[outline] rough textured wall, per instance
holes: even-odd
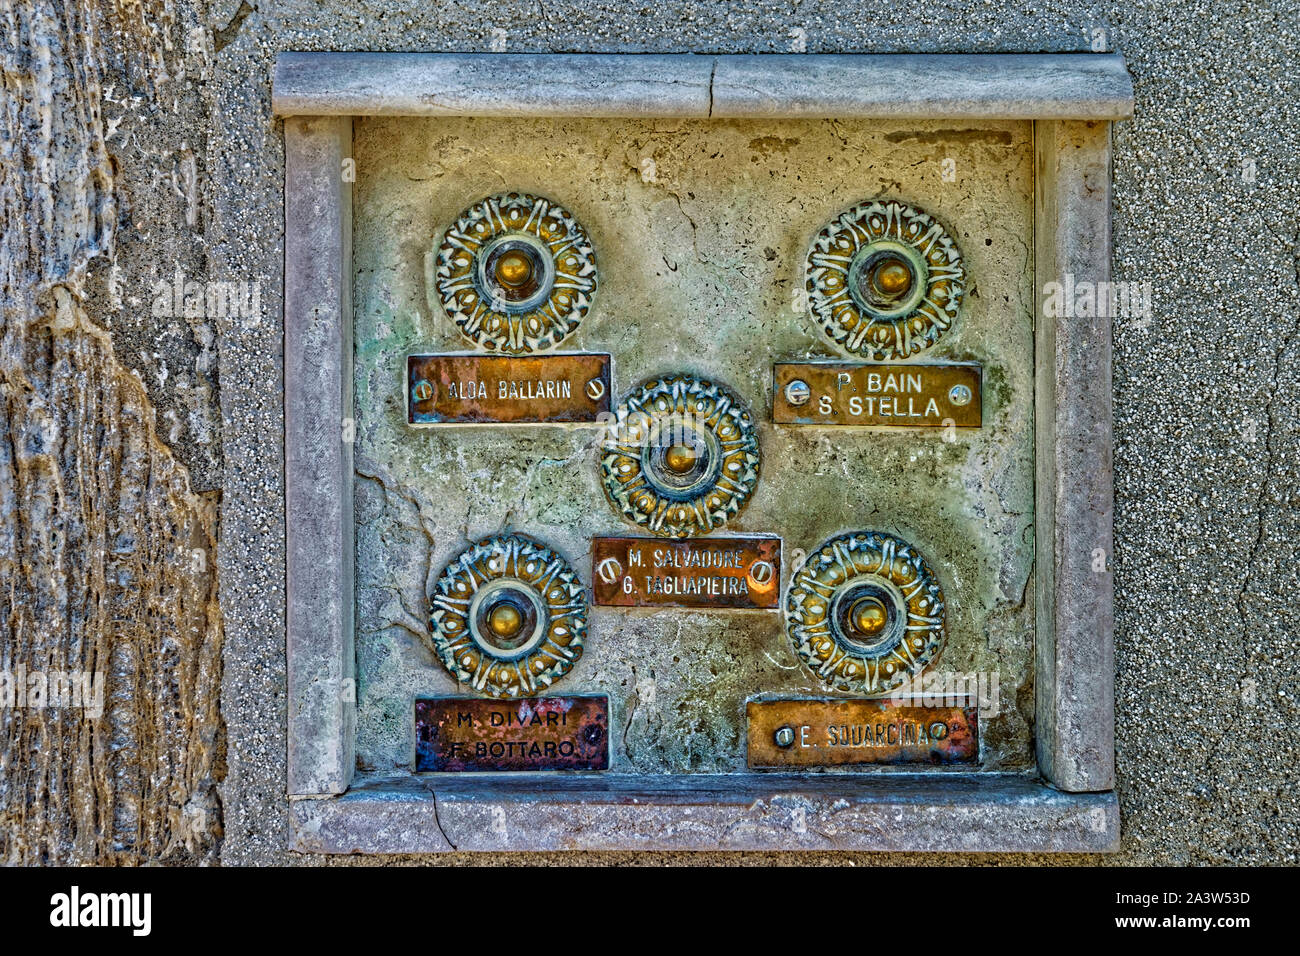
[[[0,670],[47,682],[53,674],[89,672],[103,695],[101,708],[36,707],[35,684],[25,706],[0,708],[0,860],[11,862],[197,861],[214,857],[222,833],[218,785],[224,761],[218,692],[222,663],[216,568],[217,498],[197,494],[156,423],[156,410],[139,376],[118,358],[108,326],[115,291],[90,276],[114,271],[120,232],[129,227],[130,193],[108,137],[121,119],[106,118],[114,84],[121,97],[153,102],[165,79],[174,10],[162,3],[111,5],[16,0],[3,9],[4,32],[0,266],[4,271],[3,317],[0,321]],[[159,147],[156,133],[145,122],[132,130]]]
[[[40,266],[44,231],[12,233],[28,201],[5,165],[5,267],[34,292],[63,281],[85,327],[110,328],[118,378],[137,370],[157,416],[159,435],[189,468],[193,489],[221,491],[219,561],[225,642],[220,704],[230,737],[220,858],[229,863],[284,862],[283,538],[279,292],[282,168],[280,129],[269,113],[269,70],[278,49],[492,50],[497,29],[509,51],[712,52],[1084,51],[1096,44],[1125,53],[1137,84],[1137,117],[1115,131],[1115,278],[1154,283],[1156,315],[1146,327],[1119,320],[1115,325],[1117,762],[1125,833],[1118,863],[1295,862],[1300,849],[1293,735],[1299,694],[1296,539],[1300,532],[1300,340],[1296,324],[1300,109],[1292,52],[1300,41],[1296,0],[1095,3],[1053,0],[1034,5],[945,0],[918,9],[882,4],[846,8],[822,1],[742,3],[470,2],[432,7],[403,0],[318,3],[218,0],[204,10],[127,5],[120,14],[101,0],[97,67],[61,62],[55,73],[71,96],[60,143],[107,141],[108,154],[85,164],[111,177],[119,202],[116,252],[89,245],[73,256],[79,224],[102,221],[74,203],[56,216],[68,255]],[[54,592],[76,594],[78,555],[44,543],[0,556],[5,615],[47,613],[71,651],[87,603],[60,606]],[[32,413],[50,393],[12,383],[45,380],[32,370],[54,365],[53,299],[10,307],[14,279],[5,292],[5,426]],[[150,315],[150,281],[180,267],[189,279],[262,282],[259,316],[176,319]],[[89,8],[11,0],[23,14],[6,11],[6,151],[25,108],[11,76],[42,68],[14,39],[21,16],[57,41],[63,17],[93,19]],[[201,579],[158,557],[137,581],[194,602]],[[129,498],[140,520],[163,536],[197,500],[180,492],[167,505]],[[108,191],[106,178],[67,178],[63,162],[20,175],[53,182],[67,197]],[[146,308],[115,309],[106,267],[113,261]],[[188,634],[184,625],[140,628],[135,617],[121,646],[144,650],[152,634]],[[90,76],[125,75],[94,116]],[[76,449],[64,447],[47,457],[49,474],[76,471]],[[11,524],[24,515],[6,479],[0,513]],[[185,671],[142,653],[139,666],[170,676]],[[92,274],[85,287],[47,276],[86,269]],[[21,324],[21,376],[15,377],[10,340]],[[53,807],[22,826],[58,829]],[[205,615],[202,648],[213,651],[218,625]],[[7,768],[31,751],[0,742]],[[79,780],[68,758],[41,764]],[[26,574],[46,554],[54,578]],[[72,841],[55,834],[55,855],[72,857]],[[730,862],[761,862],[770,856],[724,856]],[[195,767],[212,752],[195,742]],[[171,461],[163,446],[149,443],[150,454]],[[151,353],[167,352],[167,376]],[[151,416],[137,386],[141,422]],[[900,859],[857,855],[862,864]]]

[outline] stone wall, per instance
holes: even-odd
[[[160,261],[201,274],[205,267],[198,164],[206,148],[204,88],[170,49],[184,16],[161,2],[112,6],[22,0],[5,8],[1,266],[4,270],[3,316],[0,320],[0,666],[10,673],[92,673],[103,712],[93,721],[70,709],[0,708],[0,859],[12,862],[193,862],[216,858],[222,835],[220,795],[225,743],[219,701],[223,660],[216,554],[220,495],[220,433],[216,419],[216,346],[214,330],[200,321],[152,319],[144,276]]]

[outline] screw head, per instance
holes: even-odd
[[[958,406],[963,406],[967,404],[971,401],[973,394],[970,388],[963,384],[956,384],[950,390],[949,395],[949,399],[952,404]]]
[[[622,574],[623,569],[619,561],[611,556],[601,561],[597,569],[597,574],[601,580],[607,584],[612,584],[617,581]]]
[[[585,391],[589,398],[593,400],[599,400],[605,393],[605,386],[603,381],[599,378],[590,380],[586,384]]]
[[[415,384],[412,390],[412,394],[415,400],[420,401],[424,401],[433,397],[433,385],[427,380],[421,380]]]
[[[786,401],[793,406],[800,406],[808,402],[811,396],[811,389],[807,382],[797,379],[788,383],[784,391]]]
[[[774,734],[773,738],[776,745],[781,748],[787,748],[793,744],[795,737],[795,732],[791,726],[786,725],[777,729]]]

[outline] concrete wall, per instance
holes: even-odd
[[[1260,4],[1022,4],[945,2],[913,12],[899,5],[501,2],[437,6],[389,3],[103,3],[56,7],[45,0],[16,0],[14,17],[34,40],[4,64],[6,151],[50,160],[5,167],[5,262],[2,446],[20,437],[32,407],[68,408],[84,369],[133,392],[123,429],[138,427],[156,475],[175,469],[169,495],[129,496],[140,532],[123,543],[120,514],[93,493],[60,498],[100,464],[90,450],[55,444],[32,467],[61,481],[12,480],[0,503],[11,530],[0,542],[0,645],[8,653],[39,632],[49,659],[84,654],[85,607],[132,594],[132,581],[165,581],[165,614],[124,598],[97,633],[124,701],[146,697],[140,662],[175,696],[179,722],[123,704],[97,732],[128,754],[74,800],[77,728],[60,724],[41,774],[0,776],[0,856],[11,860],[216,859],[229,864],[291,862],[286,845],[281,366],[282,138],[269,106],[269,69],[279,50],[493,50],[501,36],[508,51],[710,52],[925,52],[1122,51],[1136,80],[1136,118],[1115,128],[1115,278],[1154,285],[1152,321],[1115,320],[1117,766],[1125,832],[1118,863],[1295,863],[1300,840],[1295,774],[1300,617],[1293,607],[1300,531],[1300,309],[1300,177],[1297,78],[1290,56],[1300,39],[1294,0]],[[260,313],[252,317],[155,316],[155,282],[181,269],[188,280],[260,282]],[[133,556],[133,575],[31,527],[77,528],[94,515]],[[0,765],[11,766],[36,731],[0,714]],[[97,405],[61,427],[83,435],[123,419]],[[77,806],[108,833],[96,842],[61,822]],[[45,587],[78,563],[72,602]],[[135,473],[103,478],[110,488],[150,487]],[[56,100],[47,108],[31,97],[45,75]],[[663,862],[664,856],[605,855],[598,862]],[[165,767],[174,786],[139,790]],[[749,855],[696,858],[748,864],[771,858]],[[52,199],[40,204],[27,187],[44,182]],[[808,855],[781,859],[811,864],[840,858]],[[63,244],[23,241],[37,234],[65,237]],[[43,135],[42,116],[55,116],[56,136]],[[221,599],[207,600],[216,567]],[[60,354],[93,348],[78,364]],[[859,865],[898,860],[860,855]],[[76,36],[94,55],[76,55]]]

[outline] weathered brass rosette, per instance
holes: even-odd
[[[430,624],[433,646],[440,660],[457,681],[468,683],[474,690],[496,698],[527,697],[546,688],[565,675],[582,655],[587,609],[586,591],[573,568],[556,552],[520,535],[490,537],[464,551],[447,566],[430,591]]]
[[[612,504],[627,518],[660,536],[681,538],[702,534],[722,525],[739,511],[754,489],[758,477],[759,445],[750,413],[726,387],[688,376],[671,376],[646,382],[621,403],[604,444],[601,471],[604,489]]]
[[[931,346],[955,323],[966,280],[960,252],[941,224],[924,211],[897,201],[873,201],[852,207],[823,228],[814,241],[806,262],[806,285],[810,311],[828,337],[846,351],[876,361],[905,358]]]
[[[435,283],[442,307],[469,339],[482,348],[506,354],[526,354],[556,346],[576,329],[589,310],[597,285],[595,255],[586,232],[567,210],[545,198],[511,192],[485,199],[465,210],[447,230],[437,252]]]
[[[922,673],[941,651],[946,635],[944,596],[936,577],[920,553],[911,544],[885,533],[865,531],[846,534],[832,539],[810,555],[793,578],[787,595],[786,614],[787,632],[799,657],[828,688],[873,696],[888,694]]]

